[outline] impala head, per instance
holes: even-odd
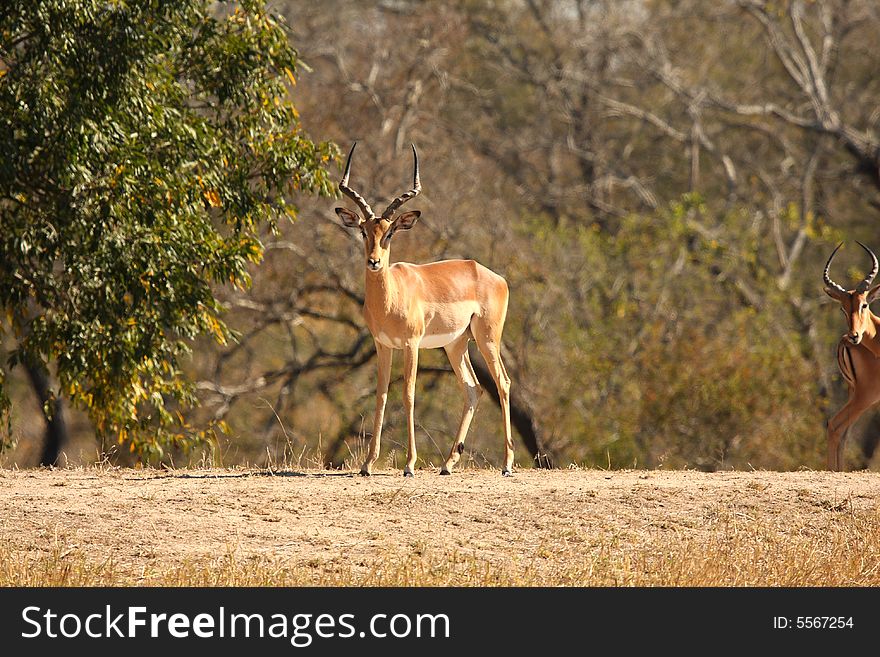
[[[349,152],[343,177],[339,184],[339,189],[356,203],[362,215],[341,207],[334,209],[346,227],[359,228],[364,239],[366,266],[368,271],[377,272],[389,265],[390,242],[396,231],[411,229],[420,217],[420,211],[411,211],[395,216],[396,212],[401,205],[419,194],[421,188],[419,176],[419,166],[417,152],[413,144],[414,170],[413,184],[410,190],[394,199],[380,216],[376,217],[366,200],[348,185],[352,159],[357,142],[355,142]]]
[[[847,290],[832,280],[828,274],[833,257],[844,243],[839,244],[833,251],[826,264],[823,276],[825,285],[824,292],[839,302],[848,322],[848,331],[845,337],[853,344],[859,344],[867,330],[873,329],[870,318],[869,305],[878,295],[880,291],[880,285],[871,288],[871,285],[880,268],[877,256],[866,246],[859,242],[857,243],[868,253],[872,261],[872,268],[868,275],[852,290]]]

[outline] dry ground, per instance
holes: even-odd
[[[557,585],[880,585],[880,474],[654,471],[521,471],[510,479],[488,470],[464,470],[446,478],[424,470],[411,480],[389,471],[366,479],[347,473],[311,471],[66,469],[62,470],[0,470],[0,584],[212,584]]]

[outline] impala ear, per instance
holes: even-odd
[[[832,287],[827,286],[823,288],[823,289],[826,294],[832,298],[838,301],[842,301],[844,294],[837,289]],[[880,285],[877,286],[880,287]]]
[[[409,230],[417,223],[421,213],[420,211],[408,211],[398,216],[394,222],[394,229]]]
[[[362,221],[361,217],[355,213],[345,208],[337,207],[335,211],[346,227],[355,228],[359,226]]]
[[[869,290],[867,297],[867,302],[870,303],[874,301],[880,294],[880,283]]]

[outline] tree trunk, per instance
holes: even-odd
[[[46,424],[45,437],[40,462],[44,466],[51,466],[56,464],[62,448],[68,441],[68,431],[63,404],[63,400],[59,397],[53,398],[50,393],[49,375],[41,365],[33,364],[26,364],[25,367],[32,385],[39,399]],[[52,407],[50,416],[45,415],[45,409],[47,402]]]

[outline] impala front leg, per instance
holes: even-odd
[[[375,414],[373,432],[370,443],[367,457],[361,469],[361,475],[369,476],[373,465],[379,456],[381,435],[390,377],[392,354],[392,349],[375,342],[377,352],[378,374]]]
[[[417,455],[415,436],[414,409],[415,392],[418,361],[418,341],[412,343],[408,343],[405,348],[404,369],[404,399],[408,423],[408,444],[407,463],[404,470],[404,476],[414,476],[414,472]]]

